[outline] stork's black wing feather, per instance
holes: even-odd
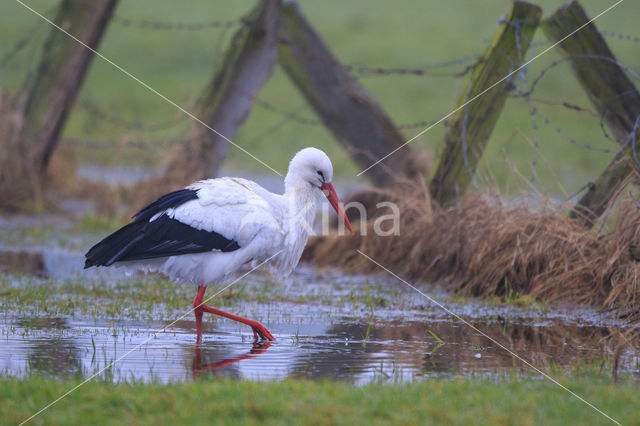
[[[234,251],[240,248],[236,241],[228,239],[216,232],[197,229],[165,215],[161,215],[153,221],[149,221],[153,216],[164,211],[169,208],[176,207],[197,197],[196,191],[186,189],[167,194],[143,209],[134,216],[134,221],[105,238],[93,247],[86,253],[85,268],[93,266],[109,266],[118,261],[126,261],[148,259],[217,250],[224,252]]]
[[[136,221],[147,221],[158,213],[164,211],[169,208],[174,208],[187,202],[198,198],[197,191],[192,189],[181,189],[164,195],[154,202],[145,207],[132,217]]]

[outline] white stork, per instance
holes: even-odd
[[[307,240],[320,196],[324,194],[350,231],[353,232],[342,205],[332,184],[333,168],[330,160],[324,152],[315,148],[305,148],[297,153],[291,161],[284,182],[286,191],[281,195],[270,192],[254,182],[245,179],[228,177],[199,181],[183,189],[166,194],[134,215],[133,221],[99,242],[86,253],[85,267],[119,265],[147,272],[159,272],[173,279],[187,281],[199,285],[194,304],[198,342],[202,332],[202,314],[208,312],[250,325],[256,338],[274,340],[273,335],[259,322],[236,316],[208,306],[203,303],[206,286],[224,281],[247,262],[257,265],[273,257],[268,263],[270,272],[280,277],[288,275],[297,265]]]

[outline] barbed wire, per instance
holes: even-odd
[[[0,69],[4,68],[17,54],[31,42],[36,35],[36,31],[31,31],[27,36],[19,40],[14,44],[13,48],[8,51],[0,60]]]
[[[221,29],[215,43],[214,52],[213,50],[214,65],[217,69],[220,64],[220,62],[224,59],[225,55],[223,53],[224,47],[224,43],[226,39],[227,34],[231,29],[233,27],[226,27]]]
[[[611,57],[591,54],[583,54],[555,61],[543,69],[527,90],[526,68],[518,74],[517,79],[520,83],[520,88],[516,82],[512,82],[515,89],[515,94],[509,96],[523,98],[529,107],[533,130],[536,137],[534,141],[534,155],[532,161],[532,184],[535,177],[536,155],[538,147],[538,134],[537,127],[534,117],[539,117],[549,127],[565,140],[578,147],[597,152],[609,154],[615,153],[619,150],[595,147],[590,144],[583,143],[568,135],[559,127],[555,125],[533,105],[531,95],[542,78],[547,74],[549,70],[566,61],[578,57],[607,61],[615,64],[635,79],[640,80],[640,75],[628,67]],[[520,35],[524,37],[521,26],[522,22],[515,22],[502,20],[498,22],[512,26],[516,34],[516,46],[521,64],[523,62],[522,47],[519,41]],[[639,121],[637,120],[631,133],[621,141],[611,138],[606,131],[604,124],[605,109],[600,116],[600,125],[604,136],[624,145],[633,137],[634,144]],[[566,102],[555,103],[566,108],[580,112],[586,112],[594,116],[594,111]],[[640,41],[640,38],[610,33],[606,34],[633,41]],[[510,57],[500,51],[509,61],[513,70],[514,64]],[[532,47],[531,39],[525,38],[528,44]],[[619,94],[614,100],[626,94]],[[463,146],[465,141],[463,132]],[[465,166],[468,166],[465,157]],[[632,93],[638,93],[635,89]],[[640,164],[634,156],[636,161]]]
[[[620,152],[615,149],[600,148],[571,137],[539,110],[537,104],[559,106],[574,111],[600,117],[600,126],[605,137],[620,144],[632,143],[634,160],[640,164],[636,150],[636,134],[640,123],[640,116],[636,121],[630,134],[620,140],[611,137],[606,130],[604,120],[606,109],[600,114],[588,108],[570,102],[536,98],[532,96],[541,81],[550,71],[571,58],[563,58],[548,65],[533,79],[528,79],[528,67],[523,68],[513,80],[509,79],[507,83],[513,85],[511,93],[507,95],[511,98],[521,98],[527,103],[534,139],[534,151],[531,163],[532,173],[531,182],[535,182],[539,140],[538,119],[564,140],[579,148],[606,154]],[[482,55],[472,54],[445,61],[435,62],[416,67],[386,67],[355,64],[343,66],[347,71],[360,78],[379,76],[401,76],[459,78],[465,77],[482,63]],[[191,23],[134,19],[113,15],[113,22],[122,26],[145,30],[166,31],[199,31],[209,29],[222,29],[216,50],[220,51],[226,31],[237,26],[247,24],[246,18]],[[90,99],[84,99],[79,103],[91,117],[129,130],[154,132],[170,129],[189,118],[183,114],[163,123],[149,124],[141,120],[135,120],[107,112]],[[321,120],[305,117],[300,114],[309,104],[290,111],[263,99],[255,98],[254,105],[283,117],[247,143],[254,145],[269,137],[287,124],[294,123],[309,126],[319,126],[323,124]],[[508,21],[502,18],[499,23],[512,27],[516,35],[515,40],[519,63],[524,63],[522,40],[530,50],[529,54],[534,54],[535,47],[549,45],[548,41],[534,42],[525,35],[521,27],[529,21],[525,20]],[[169,139],[145,140],[133,134],[116,143],[123,146],[145,149],[189,141],[194,138],[184,137]],[[34,31],[30,31],[26,36],[18,41],[0,60],[0,70],[34,39]],[[463,158],[473,184],[476,185],[467,156],[467,127],[470,116],[466,107],[463,111],[462,134]],[[579,57],[608,61],[614,63],[635,79],[640,81],[640,75],[611,57],[584,54]],[[80,138],[64,138],[65,143],[101,147],[112,146],[114,142],[87,141]],[[398,130],[429,127],[434,121],[420,121],[395,125]],[[640,37],[608,31],[599,31],[605,36],[640,43]],[[502,52],[510,62],[510,71],[516,68],[512,58]],[[612,101],[629,93],[617,95]],[[589,187],[589,182],[578,193]],[[460,69],[447,70],[456,67]]]
[[[264,130],[261,130],[260,134],[243,144],[248,149],[255,147],[259,143],[263,141],[274,134],[283,127],[291,121],[295,120],[297,118],[295,114],[284,115],[284,118],[275,123]],[[309,105],[305,103],[301,105],[295,110],[305,110]]]
[[[4,68],[12,59],[40,34],[42,27],[41,23],[37,21],[30,27],[25,36],[18,40],[13,46],[0,60],[0,69]],[[51,15],[55,9],[49,9],[43,13],[46,15]]]
[[[456,59],[446,61],[430,63],[420,67],[411,68],[405,67],[386,67],[372,66],[361,64],[355,64],[343,66],[346,70],[360,77],[400,75],[426,76],[437,77],[450,77],[459,78],[463,77],[473,70],[481,62],[482,58],[476,55],[466,55]],[[454,72],[436,72],[430,70],[448,68],[455,66],[465,65],[468,64],[465,68],[460,71]]]
[[[543,77],[553,68],[574,58],[582,58],[600,60],[612,63],[617,66],[635,79],[640,81],[640,75],[629,67],[621,63],[614,58],[602,55],[588,54],[575,55],[570,58],[563,58],[553,62],[543,69],[540,73],[534,80],[528,92],[524,93],[519,93],[515,96],[525,96],[529,97]],[[565,140],[578,147],[589,150],[601,153],[612,154],[618,153],[619,150],[595,147],[590,144],[580,142],[566,134],[559,126],[555,125],[536,108],[535,114],[541,118],[544,123],[558,134]],[[611,136],[606,128],[605,121],[605,117],[610,107],[606,107],[598,114],[599,122],[602,133],[605,138],[623,146],[633,137],[635,137],[635,130],[623,138],[619,139]],[[558,103],[566,108],[581,112],[586,112],[592,115],[597,114],[589,109],[565,102]],[[608,102],[609,105],[621,97],[634,93],[638,93],[637,88],[623,93],[619,94]]]
[[[357,78],[361,78],[377,76],[406,75],[412,76],[453,77],[461,77],[467,74],[474,69],[477,64],[482,58],[476,54],[468,54],[460,57],[443,61],[427,63],[421,66],[407,67],[396,67],[374,66],[366,64],[344,64],[335,60],[334,65],[341,68],[350,73]],[[462,70],[454,72],[436,72],[432,70],[461,66],[459,65],[470,64]],[[278,44],[287,46],[295,44],[295,41],[279,35],[277,39]],[[306,47],[297,46],[297,50],[305,54],[310,55]]]
[[[155,21],[143,19],[135,19],[127,18],[117,15],[113,15],[111,21],[122,26],[140,29],[176,31],[197,31],[209,29],[219,29],[225,31],[246,23],[244,18],[229,20],[214,20],[203,22],[183,22]],[[17,41],[14,45],[0,60],[0,70],[4,67],[22,50],[35,38],[38,33],[37,29],[42,27],[38,21],[27,33],[24,37]],[[50,15],[55,12],[55,8],[51,8],[44,13]]]
[[[564,57],[551,63],[541,70],[537,77],[533,79],[528,94],[532,93],[545,75],[552,69],[561,64],[567,63],[571,59],[577,58],[596,59],[610,62],[618,66],[637,80],[640,81],[640,75],[629,67],[623,64],[611,57],[601,55],[589,54],[582,54],[580,55],[574,55],[571,57]]]
[[[572,56],[574,57],[601,60],[604,61],[609,62],[619,67],[626,72],[636,80],[640,81],[640,73],[636,72],[626,65],[623,64],[616,60],[615,58],[607,56],[594,54],[583,54],[579,55]]]
[[[397,130],[406,130],[418,128],[424,128],[428,127],[432,125],[437,121],[433,120],[431,121],[423,121],[400,124],[396,125]]]
[[[537,109],[535,109],[534,114],[539,117],[540,117],[543,123],[553,130],[564,139],[570,143],[578,147],[592,151],[601,153],[605,153],[609,154],[619,152],[615,149],[603,148],[596,147],[592,145],[587,143],[581,142],[572,137],[568,135],[559,127],[554,124],[548,117],[543,114]]]
[[[640,37],[625,34],[621,34],[616,32],[604,30],[599,31],[602,35],[618,39],[623,40],[639,43],[640,43]]]
[[[281,108],[272,103],[271,103],[260,98],[255,98],[253,102],[256,105],[270,112],[290,118],[294,122],[305,125],[314,126],[322,124],[320,120],[314,119],[310,119],[301,117],[298,111],[288,111]]]
[[[600,114],[594,112],[591,108],[585,107],[565,101],[561,101],[548,99],[537,98],[529,95],[528,97],[531,102],[538,104],[542,104],[550,106],[560,106],[569,110],[588,114],[593,117],[598,118],[600,117]],[[519,98],[523,96],[517,92],[508,96],[515,98]]]
[[[199,139],[194,136],[187,137],[185,136],[167,139],[156,139],[150,140],[139,137],[136,135],[120,136],[122,137],[112,140],[103,140],[87,139],[75,136],[65,136],[61,138],[60,143],[69,145],[80,146],[93,149],[112,149],[133,148],[143,150],[149,152],[156,152],[152,149],[163,148],[182,143],[187,143]]]
[[[260,98],[254,99],[254,104],[268,111],[285,117],[289,117],[291,122],[296,122],[294,123],[310,126],[318,126],[323,124],[321,120],[305,118],[300,116],[300,111],[288,111]],[[407,130],[417,128],[422,128],[427,127],[434,123],[434,121],[417,121],[415,122],[411,122],[396,124],[395,127],[399,130]]]
[[[226,29],[241,25],[243,21],[242,19],[226,20],[214,20],[203,22],[181,22],[159,21],[155,21],[144,19],[134,19],[123,17],[115,14],[112,18],[113,22],[125,27],[132,27],[138,29],[168,31],[199,31],[209,29]]]
[[[506,82],[507,87],[516,91],[528,106],[532,130],[534,134],[533,139],[533,154],[531,164],[531,175],[530,182],[534,186],[537,175],[537,162],[540,143],[538,124],[535,119],[535,108],[530,99],[530,94],[528,91],[528,82],[526,77],[529,67],[527,66],[522,67],[522,63],[526,64],[521,41],[522,38],[527,44],[527,48],[532,56],[535,56],[535,46],[533,46],[532,40],[528,38],[522,29],[522,25],[528,23],[533,23],[531,19],[510,20],[500,19],[498,23],[502,23],[513,28],[517,55],[518,64],[507,54],[496,45],[491,45],[492,49],[505,58],[509,63],[509,70],[507,75],[511,75],[515,69],[520,68],[514,79],[508,78]],[[517,86],[520,82],[520,87]]]
[[[605,106],[599,116],[600,127],[604,136],[608,139],[615,143],[624,143],[624,141],[629,140],[629,136],[620,139],[610,136],[605,127],[605,118],[609,110],[609,106],[614,102],[622,97],[632,94],[639,94],[638,90],[634,88],[634,89],[627,91],[617,95],[609,101],[607,106]]]
[[[86,140],[80,137],[66,136],[61,139],[61,143],[95,149],[111,149],[115,146],[118,148],[134,148],[142,150],[148,150],[152,148],[162,148],[180,143],[187,144],[200,139],[201,135],[182,136],[166,139],[158,139],[148,140],[134,134],[125,136],[113,141]],[[244,143],[242,143],[248,147],[254,146],[263,140],[272,135],[290,121],[295,119],[295,114],[290,114],[280,121],[260,132],[260,134]],[[307,106],[302,105],[298,108],[302,110]],[[134,127],[133,130],[139,130]],[[114,118],[119,119],[119,117]]]
[[[107,112],[92,101],[88,99],[82,99],[80,102],[80,106],[92,117],[126,129],[153,132],[166,130],[176,126],[189,118],[186,114],[180,113],[170,120],[164,122],[153,124],[149,124],[141,120],[134,120],[125,118],[122,116],[112,114]]]

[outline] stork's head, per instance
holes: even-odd
[[[285,187],[294,186],[303,188],[306,186],[309,190],[320,191],[325,195],[336,212],[344,222],[346,227],[353,233],[352,228],[348,220],[343,207],[332,184],[333,170],[332,164],[328,156],[322,151],[316,148],[310,147],[301,150],[296,154],[290,162],[287,174],[285,178]]]

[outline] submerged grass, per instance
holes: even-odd
[[[195,295],[195,287],[178,283],[164,277],[139,275],[128,278],[109,279],[100,277],[60,281],[25,275],[0,273],[0,295],[3,311],[17,311],[26,317],[31,316],[74,315],[109,318],[153,319],[174,317],[190,309]],[[304,304],[319,304],[341,308],[347,304],[358,310],[364,310],[372,316],[375,308],[393,306],[401,309],[407,307],[407,301],[399,294],[384,286],[357,288],[338,294],[331,294],[326,291],[307,292],[302,283],[292,283],[288,288],[267,278],[261,280],[238,283],[208,301],[208,305],[223,308],[246,309],[248,304],[255,303],[265,305],[277,303]],[[219,286],[211,286],[205,296],[211,296],[217,292]]]
[[[102,282],[86,282],[68,281],[57,283],[47,280],[29,279],[28,283],[18,286],[14,285],[16,277],[0,277],[0,291],[3,301],[2,307],[4,311],[16,310],[26,316],[35,314],[40,315],[87,315],[97,318],[166,316],[191,306],[193,298],[186,289],[168,280],[162,279],[142,279],[122,281],[111,285],[106,285]]]
[[[41,414],[37,419],[48,424],[199,424],[204,423],[227,424],[426,424],[611,424],[606,418],[550,382],[541,380],[450,380],[440,379],[401,385],[372,385],[357,387],[341,382],[293,380],[263,383],[226,380],[164,385],[150,384],[114,384],[91,381]],[[6,423],[17,424],[74,386],[78,382],[49,380],[34,377],[26,380],[6,378],[0,380],[0,416]],[[607,380],[582,377],[565,380],[568,387],[623,424],[639,424],[640,412],[636,409],[640,401],[637,383],[629,382],[614,384]]]

